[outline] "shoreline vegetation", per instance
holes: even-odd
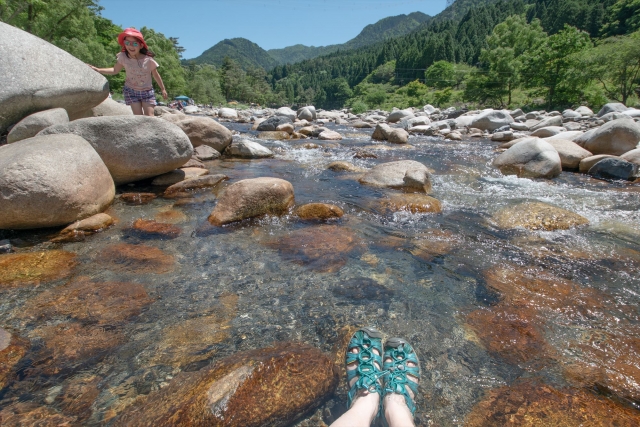
[[[521,108],[525,111],[573,108],[583,105],[596,110],[609,102],[619,102],[632,107],[639,105],[638,93],[640,82],[640,6],[636,0],[605,0],[598,2],[583,0],[457,0],[437,16],[427,20],[414,32],[354,49],[341,50],[319,57],[266,69],[243,64],[226,56],[220,66],[184,60],[178,38],[168,37],[146,26],[141,29],[166,74],[165,83],[170,96],[187,95],[200,104],[224,105],[229,101],[275,107],[286,105],[311,105],[327,109],[350,108],[356,113],[377,109],[408,108],[431,104],[439,108]],[[99,0],[24,1],[8,0],[0,8],[0,20],[31,33],[63,49],[85,62],[108,67],[118,49],[115,36],[123,29],[101,15]],[[112,92],[117,95],[124,83],[124,75],[108,76]]]

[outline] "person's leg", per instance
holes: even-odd
[[[130,104],[130,106],[134,115],[143,115],[142,103],[140,102],[134,102]]]
[[[360,350],[357,346],[353,346],[354,341],[350,342],[347,357],[347,365],[346,367],[349,380],[348,387],[351,389],[357,382],[361,387],[364,382],[360,380],[360,376],[356,372],[361,362],[363,366],[359,371],[367,370],[365,365],[375,366],[375,372],[372,372],[371,381],[378,385],[378,392],[374,387],[358,389],[352,401],[351,407],[345,413],[332,423],[330,427],[369,427],[378,413],[380,401],[380,386],[381,378],[379,374],[381,366],[379,362],[381,354],[380,350],[374,345],[370,345],[366,339],[367,335],[363,344],[363,354],[369,352],[375,356],[368,360],[369,363],[362,363],[365,358],[359,356]],[[378,332],[372,329],[364,329],[375,336]],[[362,329],[355,334],[362,333]]]
[[[385,387],[383,400],[384,414],[389,427],[414,427],[413,414],[415,407],[413,403],[419,380],[420,370],[417,357],[414,351],[408,343],[402,339],[391,339],[386,343],[383,363],[383,367],[390,370]],[[409,407],[407,397],[400,393],[404,390],[411,402],[412,409]]]
[[[149,116],[154,116],[154,110],[155,106],[153,104],[146,102],[142,102],[141,105],[142,110],[144,115]]]

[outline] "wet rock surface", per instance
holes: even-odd
[[[174,257],[155,247],[144,245],[137,245],[122,243],[108,246],[102,250],[100,254],[96,258],[97,263],[101,264],[103,267],[126,272],[137,273],[167,273],[173,270],[175,264]]]
[[[297,207],[294,213],[302,219],[309,220],[323,220],[339,218],[344,215],[344,211],[339,207],[333,204],[317,203],[310,203]]]
[[[12,376],[16,374],[13,370],[27,352],[30,346],[28,341],[19,337],[17,334],[2,328],[0,328],[0,389],[4,388],[7,383],[13,380]]]
[[[521,227],[531,230],[564,230],[575,227],[588,224],[588,220],[580,215],[548,204],[537,202],[525,202],[513,206],[502,209],[495,214],[494,219],[498,226],[505,229]]]
[[[38,285],[44,283],[61,279],[71,275],[77,263],[76,257],[74,253],[58,250],[50,250],[52,251],[25,253],[13,253],[0,255],[0,288],[4,289],[17,287]]]
[[[335,389],[338,379],[332,360],[316,349],[303,344],[293,343],[281,343],[271,348],[260,349],[234,355],[198,372],[181,374],[163,390],[150,396],[139,405],[126,411],[118,420],[119,425],[139,426],[152,424],[158,426],[185,425],[200,426],[226,426],[241,425],[249,427],[266,425],[285,426],[316,406]],[[257,390],[269,390],[269,393],[256,393]]]

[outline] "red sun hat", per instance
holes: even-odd
[[[137,38],[141,43],[143,48],[148,48],[144,40],[144,38],[141,32],[134,28],[128,28],[121,32],[118,36],[118,42],[121,47],[122,45],[122,50],[125,51],[125,47],[124,42],[125,37],[129,36]]]

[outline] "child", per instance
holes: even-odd
[[[142,34],[134,28],[128,28],[118,35],[118,42],[122,47],[122,51],[117,54],[117,62],[113,68],[102,69],[89,65],[95,71],[108,75],[117,75],[124,66],[126,73],[126,78],[123,92],[126,104],[131,106],[134,115],[142,115],[153,116],[156,103],[155,95],[152,85],[151,75],[161,89],[163,98],[168,98],[162,79],[157,70],[159,65],[153,58],[154,54],[149,51]]]

